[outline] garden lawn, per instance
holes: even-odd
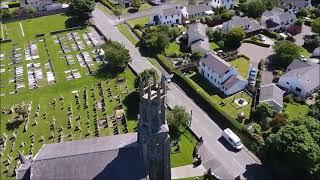
[[[212,50],[216,50],[220,49],[220,46],[218,45],[214,42],[210,42],[210,47]]]
[[[196,140],[192,134],[187,130],[181,135],[181,136],[179,140],[180,150],[180,152],[176,153],[171,153],[171,168],[176,167],[192,164],[193,163],[193,159],[192,155],[194,147],[195,146],[197,141]]]
[[[148,23],[149,17],[145,16],[145,17],[138,18],[129,20],[126,22],[132,27],[133,27],[138,24],[142,26],[143,27]]]
[[[172,44],[171,42],[165,50],[165,55],[168,56],[172,56],[174,54],[179,54],[181,53],[180,49],[180,45],[175,42],[172,42]]]
[[[249,69],[250,61],[242,57],[239,58],[230,62],[231,65],[236,68],[238,72],[243,78],[247,78]]]
[[[118,30],[129,40],[132,44],[136,46],[138,42],[137,38],[134,37],[134,35],[129,28],[130,27],[126,27],[128,26],[124,24],[118,24],[117,27]]]
[[[310,108],[306,105],[302,105],[297,103],[286,103],[285,106],[286,106],[285,108],[285,112],[288,112],[289,118],[290,119],[298,118],[299,117],[303,117],[308,113],[309,109]]]

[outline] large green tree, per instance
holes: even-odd
[[[156,54],[164,52],[165,48],[168,46],[170,41],[169,40],[168,34],[161,31],[157,32],[152,32],[148,33],[143,37],[142,42],[142,46],[148,51],[150,55],[151,53]]]
[[[13,110],[20,118],[24,120],[25,116],[26,118],[29,112],[30,112],[29,108],[29,104],[22,103],[20,104],[15,104],[17,105],[13,106]]]
[[[264,1],[262,0],[251,0],[246,3],[247,16],[248,15],[250,17],[256,18],[261,16],[264,11],[266,11],[266,6]]]
[[[299,179],[303,179],[320,178],[319,174],[320,172],[320,148],[319,144],[320,138],[320,123],[314,119],[309,117],[305,117],[307,118],[301,119],[293,120],[288,124],[284,126],[276,133],[271,135],[266,139],[266,143],[264,147],[264,161],[271,165],[274,170],[280,174]]]
[[[104,48],[105,54],[105,61],[109,63],[111,66],[118,67],[123,67],[127,66],[131,59],[129,52],[123,45],[118,42],[114,41],[107,43]]]
[[[295,59],[299,57],[300,47],[291,42],[287,41],[279,41],[273,48],[275,53],[277,57],[277,62],[276,64],[286,67],[288,65]]]
[[[314,105],[311,106],[308,114],[309,115],[315,118],[320,122],[320,96],[318,96],[316,101]]]
[[[234,48],[240,46],[241,41],[245,38],[245,32],[242,27],[238,27],[233,29],[227,34],[225,42],[225,47]]]
[[[186,111],[185,107],[181,106],[175,106],[174,108],[167,113],[167,117],[166,117],[170,131],[170,136],[171,138],[176,140],[179,139],[179,138],[181,134],[181,129],[184,130],[190,126],[191,124],[191,115]]]
[[[320,17],[314,20],[313,21],[311,25],[312,27],[312,31],[319,34],[320,32]]]
[[[141,1],[139,0],[132,0],[132,7],[134,7],[137,11],[141,6]]]
[[[93,11],[95,6],[95,2],[92,0],[72,0],[69,5],[69,12],[71,15],[83,20],[89,19],[91,16],[92,11]]]

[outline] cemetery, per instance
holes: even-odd
[[[135,91],[134,85],[136,77],[130,69],[114,74],[105,71],[105,77],[94,77],[95,72],[103,62],[104,51],[99,48],[104,42],[91,27],[51,35],[45,28],[38,30],[45,26],[42,16],[38,22],[38,18],[21,21],[24,32],[23,36],[19,23],[15,22],[4,24],[7,30],[5,34],[13,42],[1,43],[0,59],[1,71],[0,82],[1,106],[0,163],[1,177],[7,177],[4,179],[15,179],[15,170],[19,164],[19,152],[32,158],[44,143],[54,143],[86,138],[128,133],[136,131],[136,117],[138,109],[138,96]],[[45,35],[38,37],[32,33],[30,23],[41,23],[36,31]],[[21,105],[26,107],[27,111],[23,116],[16,106]],[[52,30],[59,30],[61,27]]]

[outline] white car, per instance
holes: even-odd
[[[228,128],[224,130],[222,134],[222,135],[228,143],[232,145],[235,149],[240,150],[244,147],[243,146],[241,142],[239,137],[233,132]]]

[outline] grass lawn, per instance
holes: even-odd
[[[180,150],[180,152],[176,153],[171,153],[171,167],[177,167],[192,164],[193,160],[192,155],[194,147],[197,141],[196,140],[191,133],[187,130],[181,135],[181,136],[179,140]],[[172,148],[175,149],[175,147]]]
[[[243,112],[247,118],[250,116],[250,111],[251,107],[252,99],[248,94],[244,92],[240,92],[234,95],[227,97],[223,98],[218,95],[220,94],[218,90],[214,88],[200,75],[196,73],[187,76],[191,81],[193,84],[193,86],[197,88],[197,91],[201,91],[205,93],[208,98],[215,106],[214,108],[223,113],[224,113],[224,116],[227,116],[233,120],[236,121],[237,118],[239,113]],[[248,103],[245,107],[241,107],[234,103],[234,100],[238,98],[241,98],[247,101]],[[220,105],[221,101],[225,103],[225,105]],[[241,127],[236,127],[239,128]]]
[[[126,22],[132,27],[133,27],[138,24],[142,26],[142,27],[146,25],[144,24],[147,24],[149,20],[149,17],[145,16],[145,17],[138,18],[129,20]]]
[[[295,103],[289,104],[290,103],[286,103],[285,111],[288,112],[289,116],[289,119],[293,119],[299,117],[303,117],[308,113],[309,109],[310,108],[306,105],[303,105]]]
[[[96,7],[100,10],[104,12],[104,13],[109,15],[113,15],[113,13],[110,9],[105,6],[101,4],[96,4]]]
[[[310,53],[305,49],[302,47],[300,47],[300,53],[299,51],[300,55],[302,55],[306,57],[310,57],[311,55],[311,53]]]
[[[167,56],[171,56],[176,53],[179,54],[181,53],[180,49],[180,45],[175,42],[170,43],[169,45],[165,50],[165,55]]]
[[[142,3],[140,7],[138,12],[141,11],[142,11],[152,8],[153,6],[146,2],[147,3]],[[131,6],[126,8],[121,6],[116,6],[121,9],[123,15],[124,14],[130,13],[129,11],[134,8],[132,7]]]
[[[217,50],[221,48],[214,42],[210,42],[210,48],[213,50]]]
[[[18,161],[16,158],[19,151],[29,156],[31,148],[33,151],[32,155],[35,155],[44,143],[49,143],[58,142],[59,128],[62,128],[62,140],[66,141],[94,137],[96,132],[95,121],[102,123],[103,119],[109,119],[107,122],[108,127],[99,127],[99,136],[104,136],[113,135],[113,125],[110,119],[114,114],[114,109],[123,103],[124,111],[127,117],[127,125],[129,133],[135,131],[139,97],[135,90],[134,82],[136,77],[130,69],[126,69],[122,72],[109,70],[98,72],[96,76],[89,75],[87,67],[81,67],[75,56],[81,52],[88,52],[91,58],[93,58],[93,50],[97,49],[87,45],[82,35],[90,30],[86,29],[71,31],[79,33],[80,40],[84,43],[86,49],[72,51],[65,54],[73,56],[74,64],[68,65],[63,53],[60,46],[54,42],[54,35],[49,35],[50,27],[54,30],[63,29],[66,18],[62,14],[54,15],[26,20],[22,22],[25,34],[23,38],[20,28],[20,21],[5,24],[8,28],[8,37],[14,42],[1,44],[1,53],[5,54],[4,60],[0,61],[1,66],[5,68],[5,73],[1,73],[0,78],[1,83],[0,92],[3,96],[0,97],[0,107],[8,109],[14,105],[22,102],[31,103],[31,111],[29,116],[27,132],[22,132],[27,123],[23,121],[20,126],[12,127],[10,121],[15,118],[16,114],[1,114],[1,137],[5,134],[10,138],[13,137],[13,133],[16,132],[17,137],[15,142],[7,140],[5,149],[2,153],[3,160],[10,156],[12,160],[9,171],[10,175]],[[39,88],[30,90],[28,87],[27,70],[27,63],[40,63],[40,68],[43,74],[43,78]],[[16,94],[9,95],[9,92],[14,91],[14,83],[8,81],[14,77],[14,67],[23,67],[23,83],[26,88],[19,89]],[[28,61],[25,60],[24,50],[28,41],[32,41],[38,48],[40,58]],[[11,63],[10,57],[13,44],[16,44],[16,48],[21,48],[22,58],[22,63],[16,65]],[[65,71],[75,70],[77,69],[82,78],[71,80],[67,80]],[[62,42],[72,50],[71,45],[76,42],[68,39],[65,32],[57,35],[64,37]],[[47,72],[54,71],[56,78],[56,83],[50,85],[47,81]],[[0,164],[1,179],[15,179],[15,177],[6,177],[4,162]],[[47,47],[42,39],[33,36],[41,31],[46,34],[45,38]],[[120,121],[117,125],[120,133],[124,133],[124,126]],[[36,138],[33,149],[31,145],[30,135],[34,134]],[[95,69],[103,63],[94,61],[91,68]],[[53,69],[46,67],[45,65],[50,58],[52,62]],[[102,99],[106,103],[105,112],[101,107]],[[124,82],[118,83],[117,78],[125,78]],[[120,95],[120,104],[114,97]],[[111,96],[108,96],[107,89],[111,89]],[[44,142],[39,141],[42,135],[44,139]],[[76,94],[78,94],[79,104],[76,100]],[[100,90],[97,83],[101,83],[101,90]],[[127,86],[128,88],[128,93],[124,93]],[[39,108],[38,116],[36,117],[37,108]],[[55,125],[53,129],[53,119],[55,119]],[[82,130],[76,130],[77,125]],[[55,138],[50,138],[52,132]],[[47,48],[49,53],[45,53]],[[21,146],[21,142],[26,144]],[[71,128],[69,125],[70,118]],[[103,96],[99,95],[103,92]],[[13,149],[10,148],[12,144]]]
[[[155,58],[147,57],[147,58],[152,65],[159,69],[160,69],[161,65],[159,63]]]
[[[136,46],[138,42],[136,38],[135,38],[133,34],[127,25],[123,24],[118,24],[117,27],[118,30],[129,40],[132,44]]]
[[[235,60],[230,62],[231,65],[236,68],[239,73],[243,78],[247,78],[249,69],[250,61],[242,57],[240,58],[239,58]]]

